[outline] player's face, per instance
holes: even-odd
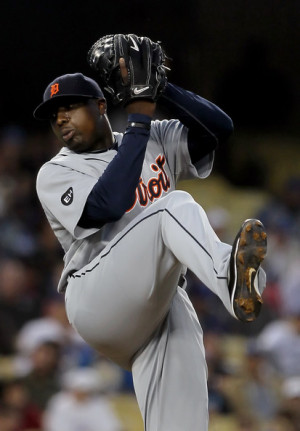
[[[75,152],[88,152],[98,150],[107,149],[108,134],[107,120],[105,115],[106,109],[106,105],[105,101],[92,99],[85,101],[81,101],[65,103],[54,112],[50,121],[53,130],[59,141],[65,146]]]

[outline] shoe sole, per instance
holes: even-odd
[[[255,280],[259,268],[266,255],[267,249],[267,235],[263,225],[259,220],[253,219],[248,219],[243,224],[234,242],[230,262],[230,275],[229,290],[231,301],[232,309],[236,318],[244,322],[250,322],[256,319],[260,312],[263,301]]]

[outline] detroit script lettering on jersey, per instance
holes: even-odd
[[[156,177],[151,177],[148,181],[146,185],[141,177],[139,180],[139,183],[136,189],[135,194],[135,199],[133,205],[125,212],[130,212],[135,206],[138,201],[141,207],[146,207],[150,201],[151,203],[156,199],[160,198],[163,192],[167,192],[170,187],[170,181],[164,168],[166,160],[164,155],[160,155],[155,159],[155,163],[151,164],[151,170],[156,173]]]

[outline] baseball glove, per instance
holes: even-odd
[[[112,102],[116,105],[121,104],[125,105],[135,100],[146,99],[155,102],[164,90],[167,84],[166,69],[168,69],[165,65],[166,56],[162,48],[158,42],[156,43],[146,37],[139,37],[133,34],[117,34],[104,36],[95,42],[88,52],[87,59],[91,68],[97,72],[99,83],[103,90],[107,92],[112,98]],[[128,76],[125,83],[121,75],[119,62],[120,58],[124,58]]]

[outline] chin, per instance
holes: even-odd
[[[85,152],[88,151],[85,145],[82,143],[71,141],[66,144],[66,147],[72,151],[79,153]]]

